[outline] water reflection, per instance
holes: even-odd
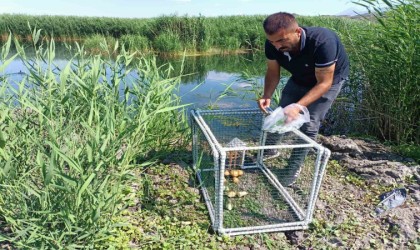
[[[169,64],[173,67],[172,76],[183,74],[181,84],[176,94],[180,96],[183,104],[191,104],[190,108],[225,108],[256,107],[255,94],[252,90],[253,86],[242,79],[241,74],[246,71],[260,77],[255,82],[262,82],[262,72],[264,72],[265,60],[262,53],[259,54],[225,55],[169,58],[161,57],[156,57],[157,66],[164,66]],[[17,88],[17,83],[21,81],[24,76],[29,73],[27,68],[21,59],[14,59],[4,72],[14,88]],[[54,63],[58,68],[64,68],[71,58],[71,54],[65,46],[61,45],[57,45]],[[28,58],[33,57],[33,51],[25,49]]]

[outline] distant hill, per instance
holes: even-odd
[[[336,16],[356,16],[360,14],[361,13],[366,12],[365,10],[361,11],[360,9],[350,8],[349,8],[345,10],[340,12],[341,13],[336,14]]]
[[[366,9],[359,7],[352,7],[354,8],[349,8],[336,14],[335,16],[343,16],[348,17],[354,19],[364,18],[365,19],[376,20],[375,16],[371,13],[369,13]],[[382,7],[378,9],[383,13],[386,12],[390,9],[386,7]]]
[[[353,19],[368,19],[373,21],[376,20],[376,19],[373,14],[368,12],[366,9],[354,8],[349,8],[335,15],[336,16],[347,17]]]

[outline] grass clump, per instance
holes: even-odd
[[[152,152],[175,149],[182,141],[171,138],[183,138],[186,124],[178,98],[172,93],[179,83],[179,77],[167,77],[173,69],[169,66],[158,68],[153,59],[136,58],[123,49],[114,57],[107,55],[87,55],[83,47],[77,46],[77,51],[66,65],[57,65],[54,60],[55,48],[53,40],[36,48],[35,57],[28,59],[24,48],[15,39],[18,54],[10,56],[11,35],[2,49],[0,70],[3,76],[0,94],[0,242],[11,244],[13,248],[34,248],[38,249],[65,248],[100,248],[109,243],[115,229],[120,226],[114,219],[126,205],[126,184],[134,178],[134,170],[143,168],[153,162]],[[24,76],[19,81],[4,73],[12,59],[19,57],[26,67]],[[38,44],[39,36],[34,35],[34,44]]]
[[[125,45],[127,49],[128,49],[131,51],[135,51],[137,50],[142,51],[146,51],[150,49],[150,46],[149,41],[147,38],[147,37],[139,35],[123,35],[119,40]]]
[[[367,125],[371,127],[369,134],[374,135],[382,139],[394,141],[399,144],[412,143],[419,144],[420,132],[418,121],[420,116],[420,111],[418,103],[420,90],[418,69],[420,68],[419,44],[420,36],[420,29],[419,4],[418,0],[396,1],[357,1],[360,5],[365,6],[374,17],[377,22],[371,25],[365,25],[358,33],[359,39],[354,39],[353,48],[356,52],[353,62],[353,67],[357,67],[360,71],[359,75],[363,80],[363,98],[362,105],[370,120]],[[376,32],[371,32],[373,28]]]
[[[154,43],[153,45],[156,50],[162,52],[176,52],[181,51],[182,46],[180,40],[180,38],[178,34],[168,31],[160,34],[155,38]]]
[[[115,46],[117,42],[115,38],[107,36],[106,38],[105,36],[98,34],[94,34],[96,35],[90,36],[84,40],[83,44],[85,48],[91,52],[92,54],[96,54],[102,51],[102,52],[107,51],[107,52],[112,50]]]

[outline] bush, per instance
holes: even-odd
[[[119,40],[124,44],[126,48],[131,50],[132,51],[137,50],[142,51],[146,51],[150,49],[150,42],[147,37],[139,35],[123,35]]]
[[[153,45],[156,50],[160,52],[174,52],[181,51],[183,47],[180,40],[179,35],[171,32],[169,31],[164,31],[164,32],[157,36],[154,41]]]
[[[363,5],[370,3],[367,7],[371,14],[375,16],[378,23],[374,26],[365,26],[367,30],[359,30],[358,35],[354,37],[357,43],[354,48],[357,55],[354,59],[354,66],[358,67],[364,84],[362,105],[372,120],[374,126],[371,133],[383,139],[395,141],[399,143],[420,142],[420,128],[418,123],[420,115],[420,109],[418,103],[420,96],[419,67],[420,69],[420,24],[420,17],[418,9],[418,0],[409,0],[401,2],[388,1],[382,0],[383,4],[387,9],[376,7],[377,1],[364,1]],[[371,32],[373,27],[376,32]]]
[[[109,51],[112,51],[115,45],[117,40],[115,38],[107,36],[108,37],[106,37],[102,35],[96,34],[94,35],[89,37],[83,41],[83,45],[84,45],[86,49],[96,52],[102,51],[106,49]]]
[[[111,61],[98,55],[89,55],[80,47],[66,65],[58,67],[53,60],[55,53],[54,41],[45,48],[36,48],[35,58],[28,59],[24,48],[18,43],[14,43],[20,54],[9,57],[10,40],[2,47],[0,59],[0,72],[6,71],[11,58],[20,57],[26,66],[27,75],[17,84],[7,75],[3,76],[0,93],[0,240],[15,249],[68,249],[85,248],[89,249],[118,248],[122,246],[110,246],[110,240],[118,227],[123,227],[115,219],[127,204],[127,189],[131,189],[130,183],[135,172],[153,162],[148,156],[152,150],[155,158],[158,151],[168,151],[177,147],[176,143],[185,131],[186,121],[177,97],[172,94],[180,81],[178,76],[171,78],[166,77],[172,68],[157,67],[154,59],[135,58],[122,49]],[[96,35],[90,41],[92,46],[104,38]]]

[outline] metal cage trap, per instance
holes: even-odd
[[[220,234],[234,235],[307,229],[309,224],[312,220],[315,202],[317,198],[325,168],[330,155],[330,151],[309,138],[297,129],[283,134],[273,134],[261,130],[265,115],[258,109],[238,109],[236,110],[191,110],[193,141],[193,166],[196,171],[203,196],[209,212],[213,229]]]

